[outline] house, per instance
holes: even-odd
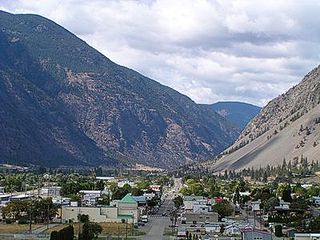
[[[221,228],[219,224],[215,223],[216,224],[205,224],[205,232],[208,233],[220,233],[220,230]]]
[[[312,199],[313,203],[316,205],[320,205],[320,196],[313,196]]]
[[[2,206],[6,204],[6,203],[10,201],[10,199],[11,195],[9,194],[0,194],[0,205],[2,205]]]
[[[219,197],[221,196],[217,197],[214,197],[214,203],[213,204],[221,203],[223,201],[223,197]]]
[[[19,195],[14,195],[10,197],[10,201],[16,201],[31,200],[33,197],[33,195],[25,194],[21,194]]]
[[[95,206],[98,198],[104,193],[104,191],[96,190],[82,190],[78,192],[82,195],[81,201],[83,205],[90,206]]]
[[[150,200],[156,196],[156,194],[154,193],[144,193],[143,196],[144,196],[146,200]]]
[[[240,227],[238,226],[232,225],[229,225],[225,226],[224,234],[229,235],[239,235],[241,234],[240,229]]]
[[[195,202],[193,205],[193,207],[192,212],[195,213],[207,213],[213,210],[212,209],[211,205],[208,205],[206,202],[204,205],[204,202]]]
[[[69,198],[58,196],[60,197],[56,197],[52,198],[53,205],[54,204],[60,205],[67,206],[71,204],[71,198]]]
[[[97,176],[96,178],[97,180],[108,181],[115,181],[115,178],[113,177],[109,177]]]
[[[261,201],[260,199],[257,201],[251,201],[251,205],[250,203],[251,209],[253,211],[260,211],[260,207]]]
[[[142,196],[133,196],[133,197],[138,204],[138,206],[145,206],[147,202],[147,200],[145,196],[141,195]]]
[[[279,206],[275,206],[275,210],[288,210],[290,207],[290,202],[286,202],[281,199],[279,203]]]
[[[184,206],[184,210],[187,212],[193,212],[193,207],[195,203],[205,205],[208,203],[207,199],[202,196],[184,196],[183,199]]]
[[[150,185],[149,188],[153,191],[157,193],[157,194],[160,193],[161,189],[161,185]]]
[[[120,181],[117,183],[119,188],[120,186],[121,188],[125,185],[127,184],[131,186],[131,187],[135,187],[135,183],[131,181],[127,180],[124,180]]]
[[[186,214],[185,212],[185,217],[186,223],[191,223],[196,224],[201,223],[199,224],[209,223],[218,222],[219,214],[215,212],[199,213],[193,213],[187,212]]]
[[[320,239],[320,233],[295,233],[295,238],[293,239],[298,240],[316,240]]]
[[[241,239],[244,240],[272,240],[272,233],[266,230],[262,230],[254,228],[242,228],[240,229],[241,233]]]
[[[252,194],[248,191],[243,191],[245,192],[239,192],[239,195],[242,197],[248,197]]]
[[[49,197],[59,197],[60,195],[61,187],[55,186],[52,186],[48,187],[42,187],[40,191],[40,195],[42,196]]]

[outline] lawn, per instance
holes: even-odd
[[[0,233],[24,233],[29,231],[29,224],[0,224]],[[32,228],[33,229],[35,229],[40,227],[43,225],[34,225],[33,223]]]
[[[99,224],[102,228],[103,229],[101,235],[109,235],[107,234],[115,235],[119,235],[121,236],[126,235],[126,231],[128,236],[137,235],[143,235],[144,233],[138,230],[134,229],[133,228],[131,224],[127,224],[127,227],[125,223],[99,223]],[[51,228],[46,231],[47,233],[51,233],[53,231],[58,231],[68,225],[66,224],[62,225],[59,225],[53,228]],[[79,224],[77,223],[73,223],[75,234],[78,234],[79,230]]]

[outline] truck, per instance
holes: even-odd
[[[148,216],[146,215],[142,215],[141,217],[141,221],[145,223],[149,222],[148,221]]]

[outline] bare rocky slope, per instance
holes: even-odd
[[[268,103],[261,111],[247,126],[242,132],[240,136],[234,144],[222,153],[218,159],[203,163],[202,166],[211,169],[216,172],[227,169],[232,170],[237,170],[250,167],[256,168],[282,164],[283,160],[291,161],[302,156],[306,157],[310,161],[315,161],[319,160],[320,148],[320,73],[320,67],[317,67],[307,74],[300,83]]]
[[[165,168],[173,168],[191,161],[196,161],[214,156],[231,144],[238,136],[239,130],[209,107],[196,104],[192,100],[176,91],[125,67],[120,66],[114,63],[71,33],[53,22],[40,16],[27,14],[15,15],[0,11],[0,162],[50,166],[73,165],[106,165],[110,166],[129,165],[137,163]]]

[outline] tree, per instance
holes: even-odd
[[[225,227],[223,223],[220,227],[220,233],[223,234],[225,230]]]
[[[109,205],[110,203],[110,195],[108,194],[102,194],[98,199],[98,204],[103,205]]]
[[[94,187],[98,190],[104,190],[105,186],[105,184],[103,180],[101,180],[96,183],[96,187]]]
[[[266,201],[264,205],[264,209],[267,211],[272,211],[275,207],[276,206],[280,203],[279,202],[278,198],[274,197],[272,197]]]
[[[180,208],[183,204],[183,199],[180,195],[176,197],[173,199],[173,203],[174,202],[176,208]]]
[[[282,229],[282,225],[276,225],[275,228],[275,236],[278,237],[282,237],[283,236]]]
[[[223,201],[214,205],[213,208],[221,217],[230,216],[234,211],[234,209],[232,205],[227,200],[223,200]]]
[[[313,232],[320,231],[320,217],[316,217],[318,218],[313,218],[310,222],[309,226],[309,230]]]
[[[138,196],[143,195],[143,191],[141,189],[134,187],[131,189],[131,194],[134,196]]]
[[[78,216],[79,220],[82,224],[83,223],[89,222],[89,215],[83,214],[79,215]]]
[[[58,237],[58,232],[56,231],[52,231],[50,235],[50,240],[59,240]]]
[[[70,240],[74,239],[74,229],[72,225],[70,225],[58,231],[55,231],[51,232],[50,236],[50,240]]]
[[[100,233],[102,232],[102,228],[99,224],[91,222],[85,222],[83,226],[82,232],[79,236],[79,240],[91,240],[97,238]]]
[[[282,200],[286,202],[292,202],[291,191],[290,185],[289,187],[284,189],[282,193]]]
[[[118,188],[113,192],[112,197],[113,200],[117,200],[121,199],[127,194],[131,192],[131,188],[130,191],[128,189],[122,188]]]

